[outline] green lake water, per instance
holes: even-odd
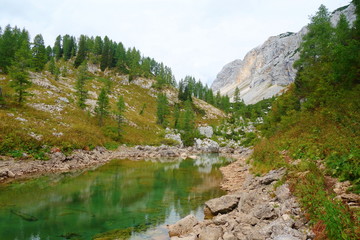
[[[225,194],[219,188],[219,184],[223,177],[218,168],[232,160],[212,155],[202,155],[196,160],[189,159],[176,161],[172,160],[159,162],[145,161],[115,160],[94,170],[37,178],[0,187],[0,240],[21,240],[86,239],[169,239],[165,224],[171,224],[191,213],[195,214],[200,220],[203,216],[203,203],[207,200]]]

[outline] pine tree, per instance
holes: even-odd
[[[54,58],[51,58],[49,62],[48,69],[51,74],[54,74],[55,73],[55,69],[56,67]]]
[[[85,60],[86,58],[87,53],[86,44],[86,37],[85,35],[81,35],[79,41],[79,47],[74,63],[75,68],[79,67]]]
[[[50,62],[51,58],[53,58],[53,51],[51,47],[49,46],[47,46],[46,51],[46,58],[48,62],[49,60]]]
[[[174,111],[174,128],[176,129],[180,129],[180,111],[179,104],[175,104]]]
[[[195,114],[192,107],[192,102],[188,100],[188,101],[185,102],[185,111],[182,118],[181,119],[181,137],[185,146],[189,146],[193,145],[194,141],[194,139],[197,135],[197,133],[195,127]]]
[[[54,42],[53,52],[56,59],[57,60],[59,60],[62,56],[62,44],[61,46],[62,38],[60,34],[56,39],[55,44]]]
[[[13,87],[17,95],[18,100],[17,100],[19,104],[22,104],[25,99],[25,96],[29,93],[26,91],[31,85],[31,81],[29,81],[29,75],[28,71],[29,67],[29,63],[31,58],[31,53],[29,45],[29,41],[23,41],[23,43],[21,47],[15,54],[15,58],[12,64],[9,68],[9,74],[12,79],[10,86]]]
[[[110,41],[108,37],[106,36],[105,35],[103,47],[101,55],[101,58],[100,67],[103,72],[106,68],[108,68],[110,64],[109,58],[110,60]]]
[[[85,62],[79,67],[78,71],[76,85],[75,87],[77,91],[78,101],[77,100],[78,105],[81,109],[85,109],[86,105],[85,103],[87,98],[88,94],[87,90],[85,88],[85,84],[87,77],[87,66]]]
[[[4,106],[5,104],[5,99],[3,95],[2,89],[0,86],[0,108]]]
[[[123,96],[119,96],[118,100],[116,104],[117,109],[116,109],[115,113],[117,124],[118,137],[120,138],[121,136],[122,129],[122,125],[124,121],[124,113],[126,108],[125,103]]]
[[[166,123],[166,118],[169,113],[169,110],[167,97],[165,94],[161,93],[157,95],[157,123],[162,125],[165,126],[166,126],[167,122]]]
[[[108,94],[105,88],[102,88],[97,100],[97,106],[95,107],[95,111],[99,120],[99,126],[101,126],[103,125],[103,121],[106,116],[108,116],[109,112],[109,99]]]
[[[44,40],[41,34],[39,34],[35,36],[33,45],[32,50],[32,66],[36,72],[37,70],[38,72],[43,70],[45,65],[47,61],[46,50],[44,42]]]

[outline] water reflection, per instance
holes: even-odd
[[[143,239],[147,236],[158,235],[167,235],[163,224],[170,224],[191,213],[201,215],[203,202],[223,194],[218,187],[221,178],[221,174],[218,168],[229,160],[215,155],[203,155],[195,160],[190,159],[166,162],[116,160],[95,170],[84,172],[77,176],[63,175],[52,178],[47,177],[16,184],[0,188],[0,239],[91,239],[97,234],[105,232],[110,238],[115,236],[136,239]]]

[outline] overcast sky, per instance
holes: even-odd
[[[90,36],[106,36],[117,42],[121,42],[127,47],[136,47],[146,56],[150,56],[172,68],[178,81],[186,75],[191,75],[207,83],[211,84],[218,73],[226,63],[236,59],[242,59],[248,51],[264,42],[268,37],[289,31],[296,32],[309,22],[309,16],[314,14],[322,3],[331,11],[348,4],[351,0],[183,0],[0,0],[0,25],[3,29],[8,24],[28,29],[32,38],[39,33],[43,35],[46,45],[52,46],[57,35],[69,34],[78,37],[81,33]]]

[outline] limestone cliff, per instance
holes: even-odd
[[[270,37],[266,42],[247,53],[243,60],[236,60],[224,66],[220,73],[218,74],[211,87],[215,92],[220,91],[221,94],[232,97],[237,86],[240,91],[240,95],[246,104],[252,104],[280,93],[284,88],[295,80],[296,71],[293,67],[293,63],[299,58],[299,47],[303,37],[307,32],[307,27],[303,27],[299,32],[295,33],[289,32]],[[339,19],[341,12],[345,15],[351,24],[355,19],[355,6],[351,4],[332,13],[331,22],[335,25]]]

